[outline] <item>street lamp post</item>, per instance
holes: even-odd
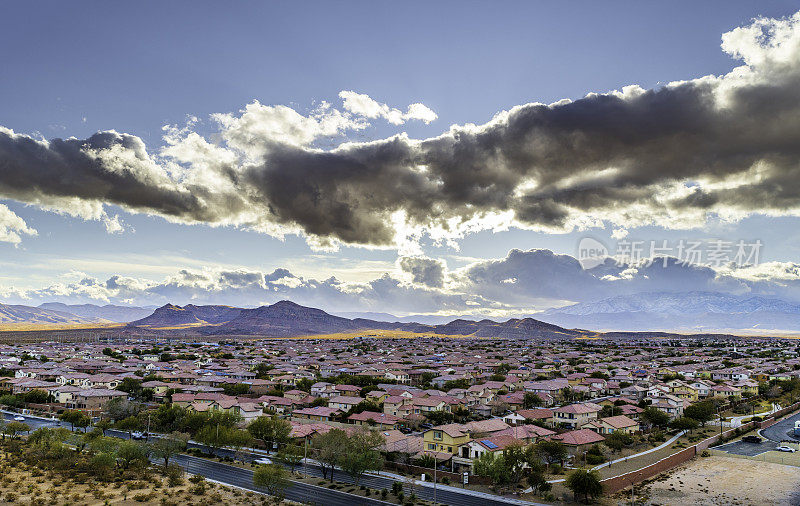
[[[437,502],[436,491],[437,493],[437,475],[438,461],[434,455],[435,462],[434,465],[434,471],[433,496],[433,500],[434,506],[436,506]]]

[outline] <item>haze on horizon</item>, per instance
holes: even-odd
[[[794,2],[714,2],[665,6],[627,3],[614,9],[593,2],[495,5],[408,2],[401,5],[365,3],[259,4],[257,13],[209,2],[149,4],[131,13],[121,5],[89,4],[79,7],[48,2],[8,6],[0,23],[0,40],[9,48],[0,83],[0,303],[226,304],[252,307],[287,299],[331,312],[511,316],[626,295],[699,292],[800,302],[800,184],[800,15]],[[607,247],[611,256],[626,244],[642,241],[642,258],[616,256],[588,267],[579,263],[579,245],[587,236]],[[684,261],[677,245],[701,242],[704,255]],[[737,244],[760,245],[759,256],[736,261]],[[729,244],[728,257],[711,257],[712,246]],[[649,262],[648,256],[676,256]]]

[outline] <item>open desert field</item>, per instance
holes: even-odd
[[[655,505],[730,505],[787,506],[800,504],[800,468],[769,463],[717,456],[703,458],[697,458],[679,467],[664,479],[659,479],[644,486],[643,491],[650,498],[646,504]]]

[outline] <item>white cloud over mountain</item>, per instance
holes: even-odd
[[[402,314],[424,313],[485,315],[497,317],[525,315],[539,310],[579,302],[586,302],[639,293],[713,292],[734,295],[760,295],[798,302],[800,298],[800,264],[771,263],[758,266],[713,268],[708,266],[688,265],[671,258],[665,263],[644,261],[634,264],[619,264],[612,259],[585,271],[575,258],[545,250],[511,250],[505,258],[479,261],[460,269],[448,270],[445,263],[423,258],[408,257],[398,260],[398,269],[366,282],[345,282],[332,277],[322,280],[299,276],[286,269],[277,269],[271,272],[242,269],[185,269],[160,280],[121,276],[113,276],[104,281],[79,273],[72,273],[58,283],[37,289],[23,291],[0,287],[0,293],[5,301],[29,304],[54,301],[132,304],[145,305],[167,303],[224,304],[248,306],[267,304],[286,299],[335,312],[354,311],[381,311]]]

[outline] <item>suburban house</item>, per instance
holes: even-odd
[[[382,413],[366,411],[350,415],[347,419],[349,423],[359,425],[373,426],[382,430],[387,429],[394,429],[400,420],[398,417]]]
[[[76,392],[72,392],[71,399],[65,404],[68,409],[85,411],[94,413],[98,413],[104,410],[108,402],[114,398],[123,397],[127,397],[127,393],[118,390],[102,389],[84,389]]]
[[[599,413],[602,409],[599,405],[592,403],[577,403],[553,409],[553,417],[552,421],[553,425],[557,427],[561,426],[576,429],[581,427],[590,421],[597,419]]]
[[[423,433],[424,447],[424,451],[454,454],[458,453],[458,447],[463,444],[468,442],[470,438],[466,429],[461,424],[449,424],[445,425],[437,426],[427,430]]]
[[[639,423],[624,415],[620,415],[595,419],[580,427],[591,430],[600,434],[611,434],[615,432],[632,433],[638,432],[640,429]]]

